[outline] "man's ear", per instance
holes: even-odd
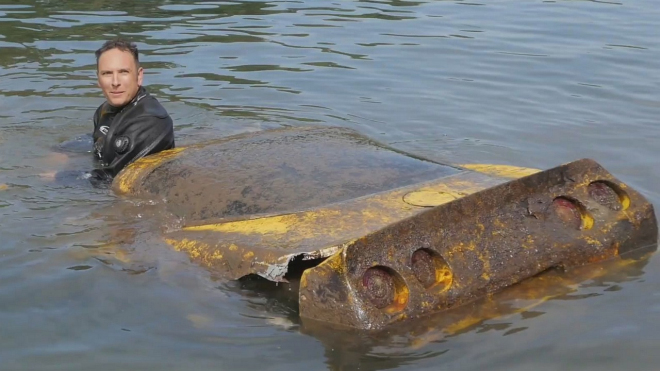
[[[97,86],[100,88],[102,88],[100,81],[100,76],[98,70],[97,71]]]
[[[143,69],[144,68],[140,67],[138,69],[137,79],[138,77],[138,86],[142,86],[143,82]]]

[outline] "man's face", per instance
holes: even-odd
[[[109,104],[116,107],[124,106],[134,98],[143,80],[143,71],[141,67],[138,68],[137,64],[132,54],[128,51],[123,51],[119,49],[112,49],[105,52],[99,57],[97,74],[98,80],[98,85],[102,90]]]

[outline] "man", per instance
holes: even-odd
[[[175,147],[172,119],[158,101],[148,93],[143,86],[143,68],[139,65],[138,50],[135,43],[118,39],[105,42],[101,48],[96,51],[98,85],[102,90],[106,100],[96,111],[93,118],[94,125],[93,140],[94,154],[100,166],[91,172],[94,180],[110,180],[120,172],[125,166],[142,157]]]

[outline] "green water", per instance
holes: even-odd
[[[329,125],[349,127],[398,149],[446,162],[483,162],[547,168],[582,157],[592,157],[655,204],[660,205],[658,154],[660,105],[660,10],[655,1],[332,1],[98,1],[0,0],[0,185],[0,265],[0,370],[317,370],[443,369],[450,370],[656,370],[660,343],[660,262],[655,255],[631,269],[614,272],[599,280],[585,280],[565,294],[525,312],[488,319],[452,336],[431,337],[415,332],[396,336],[306,331],[285,291],[275,294],[246,285],[219,281],[163,244],[152,233],[173,221],[161,220],[157,205],[119,200],[107,191],[73,181],[48,182],[40,173],[92,167],[90,153],[63,150],[59,144],[91,131],[91,114],[103,99],[96,85],[94,52],[105,40],[121,34],[138,42],[147,86],[174,117],[178,145],[249,131],[288,126]]]

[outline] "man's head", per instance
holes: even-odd
[[[98,85],[102,90],[109,104],[116,107],[124,106],[134,98],[143,81],[143,69],[139,66],[138,49],[134,43],[118,39],[105,42],[101,48],[96,51]]]

